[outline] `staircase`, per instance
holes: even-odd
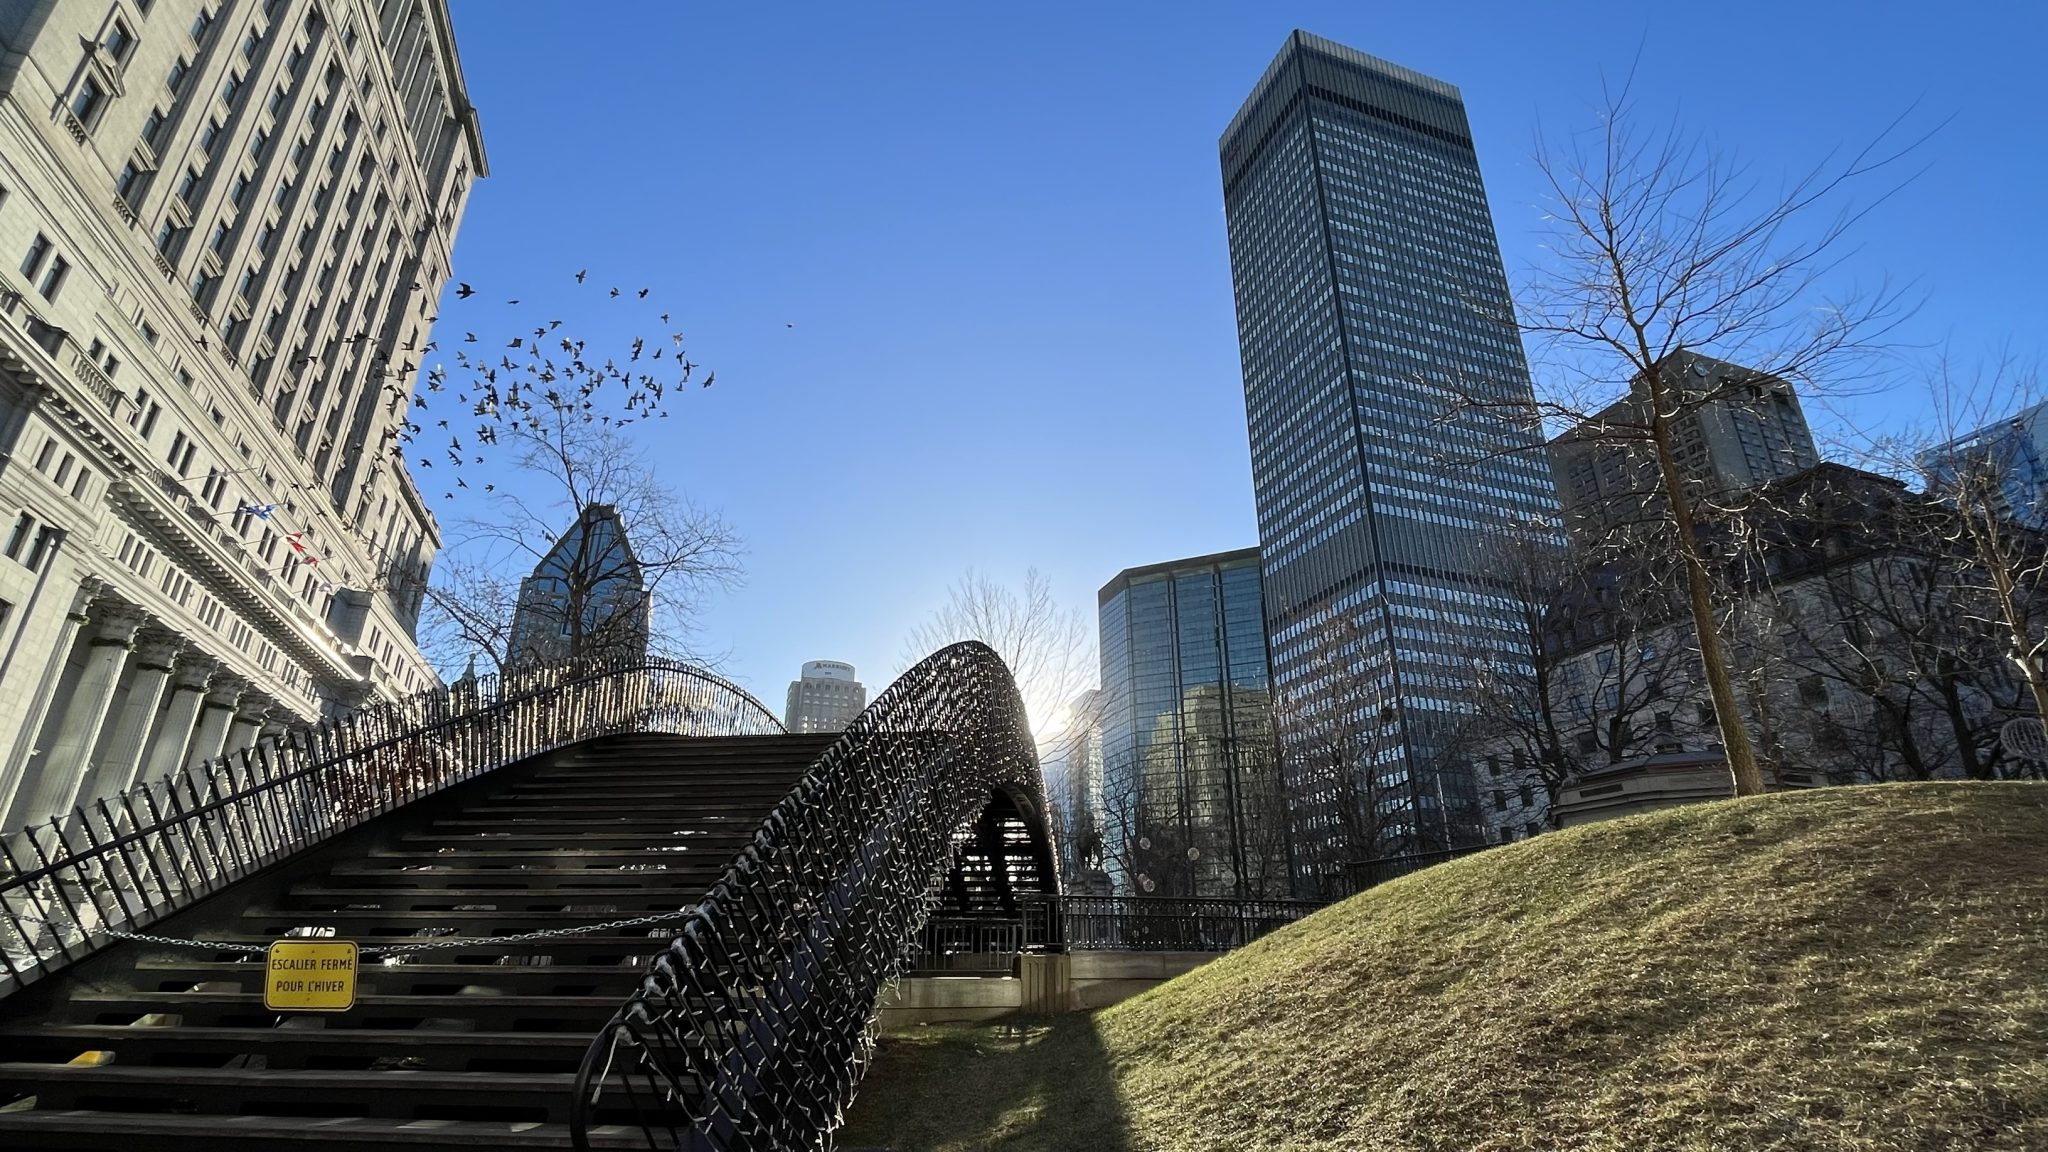
[[[584,1051],[673,931],[672,923],[505,944],[462,946],[362,962],[356,1007],[343,1014],[280,1016],[262,1008],[263,956],[127,943],[0,1004],[0,1148],[73,1150],[284,1149],[567,1148],[572,1083]],[[326,929],[367,949],[431,938],[502,936],[692,908],[772,807],[832,740],[829,736],[694,738],[639,735],[607,738],[501,771],[391,815],[150,929],[153,934],[263,944],[299,929]],[[599,1115],[593,1146],[646,1148],[645,1136]]]

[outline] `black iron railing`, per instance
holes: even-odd
[[[1225,951],[1240,947],[1323,906],[1320,902],[1279,899],[1219,899],[1103,896],[1065,896],[1057,899],[1057,917],[1065,948],[1073,950]]]
[[[263,868],[384,812],[506,764],[594,737],[625,732],[662,732],[701,736],[779,734],[783,726],[756,699],[719,677],[681,663],[647,658],[628,662],[549,666],[475,680],[359,711],[136,786],[0,839],[0,998],[102,948],[120,933],[138,930]]]
[[[589,1129],[605,1122],[637,1125],[652,1150],[793,1150],[825,1147],[853,1095],[873,1048],[875,1011],[882,991],[909,963],[953,854],[954,836],[1002,791],[1044,835],[1038,768],[1025,713],[1008,670],[991,649],[971,641],[941,650],[899,678],[861,715],[777,806],[589,1049],[578,1077],[572,1131],[577,1148],[587,1148]]]
[[[1443,862],[1484,851],[1492,845],[1480,844],[1346,862],[1341,877],[1330,877],[1326,894],[1333,899],[1339,899]]]

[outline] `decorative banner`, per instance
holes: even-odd
[[[355,1003],[359,957],[356,943],[349,941],[319,940],[282,940],[272,943],[267,950],[264,1001],[265,1010],[287,1012],[337,1012],[349,1010]]]

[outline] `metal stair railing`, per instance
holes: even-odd
[[[232,754],[81,804],[73,811],[0,840],[0,999],[268,866],[390,810],[497,768],[556,748],[606,735],[652,732],[697,736],[776,735],[785,732],[777,718],[745,691],[715,675],[673,660],[643,659],[551,665],[466,681],[284,733]]]
[[[904,674],[861,714],[782,800],[648,970],[640,987],[594,1040],[578,1073],[571,1122],[574,1145],[584,1150],[592,1127],[621,1116],[639,1127],[650,1148],[729,1152],[823,1148],[841,1121],[873,1050],[879,996],[910,960],[952,855],[953,837],[1002,789],[1034,818],[1044,811],[1036,754],[1016,687],[1001,659],[984,644],[968,642],[944,648]]]

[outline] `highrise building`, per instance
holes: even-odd
[[[443,0],[65,0],[0,0],[0,442],[0,523],[13,522],[0,571],[0,826],[17,827],[90,797],[253,742],[261,733],[437,683],[412,638],[421,594],[439,539],[435,521],[385,438],[405,418],[434,303],[448,275],[456,225],[486,161]]]
[[[858,681],[853,665],[836,661],[821,660],[806,662],[802,667],[799,679],[788,685],[784,726],[792,733],[812,733],[841,731],[865,708],[867,701],[865,687]]]
[[[1534,421],[1532,390],[1463,103],[1454,86],[1300,31],[1291,35],[1221,138],[1220,151],[1263,564],[1265,607],[1274,691],[1288,716],[1307,717],[1326,669],[1329,630],[1356,637],[1357,672],[1376,686],[1375,699],[1350,708],[1385,729],[1368,764],[1374,788],[1346,789],[1293,779],[1301,836],[1339,836],[1338,793],[1402,797],[1372,844],[1342,849],[1366,856],[1476,840],[1484,833],[1469,773],[1443,753],[1478,660],[1525,660],[1508,604],[1488,585],[1484,548],[1493,529],[1556,514],[1555,490]],[[1299,721],[1281,723],[1282,756],[1303,737]]]
[[[1999,513],[2037,530],[2048,530],[2048,403],[2040,403],[1927,451],[1921,459],[1922,469],[1927,475],[1931,492],[1952,496],[1959,477],[1966,473],[1974,477],[1979,490],[1996,494]]]
[[[1680,408],[1674,424],[1674,454],[1681,470],[1698,495],[1709,498],[1753,489],[1803,473],[1821,462],[1793,385],[1783,379],[1685,350],[1665,360],[1666,381]],[[1662,504],[1661,480],[1652,445],[1646,438],[1649,395],[1645,382],[1637,380],[1626,397],[1553,439],[1547,447],[1564,510],[1571,523],[1592,526],[1642,522],[1646,508]]]
[[[522,580],[508,637],[507,667],[573,659],[611,660],[644,658],[649,644],[651,604],[642,570],[615,506],[607,504],[586,505],[575,523],[560,535],[530,575]]]
[[[1102,861],[1120,892],[1137,895],[1227,897],[1284,895],[1289,889],[1286,812],[1278,785],[1257,548],[1126,569],[1100,589],[1100,777],[1088,805],[1099,825]]]

